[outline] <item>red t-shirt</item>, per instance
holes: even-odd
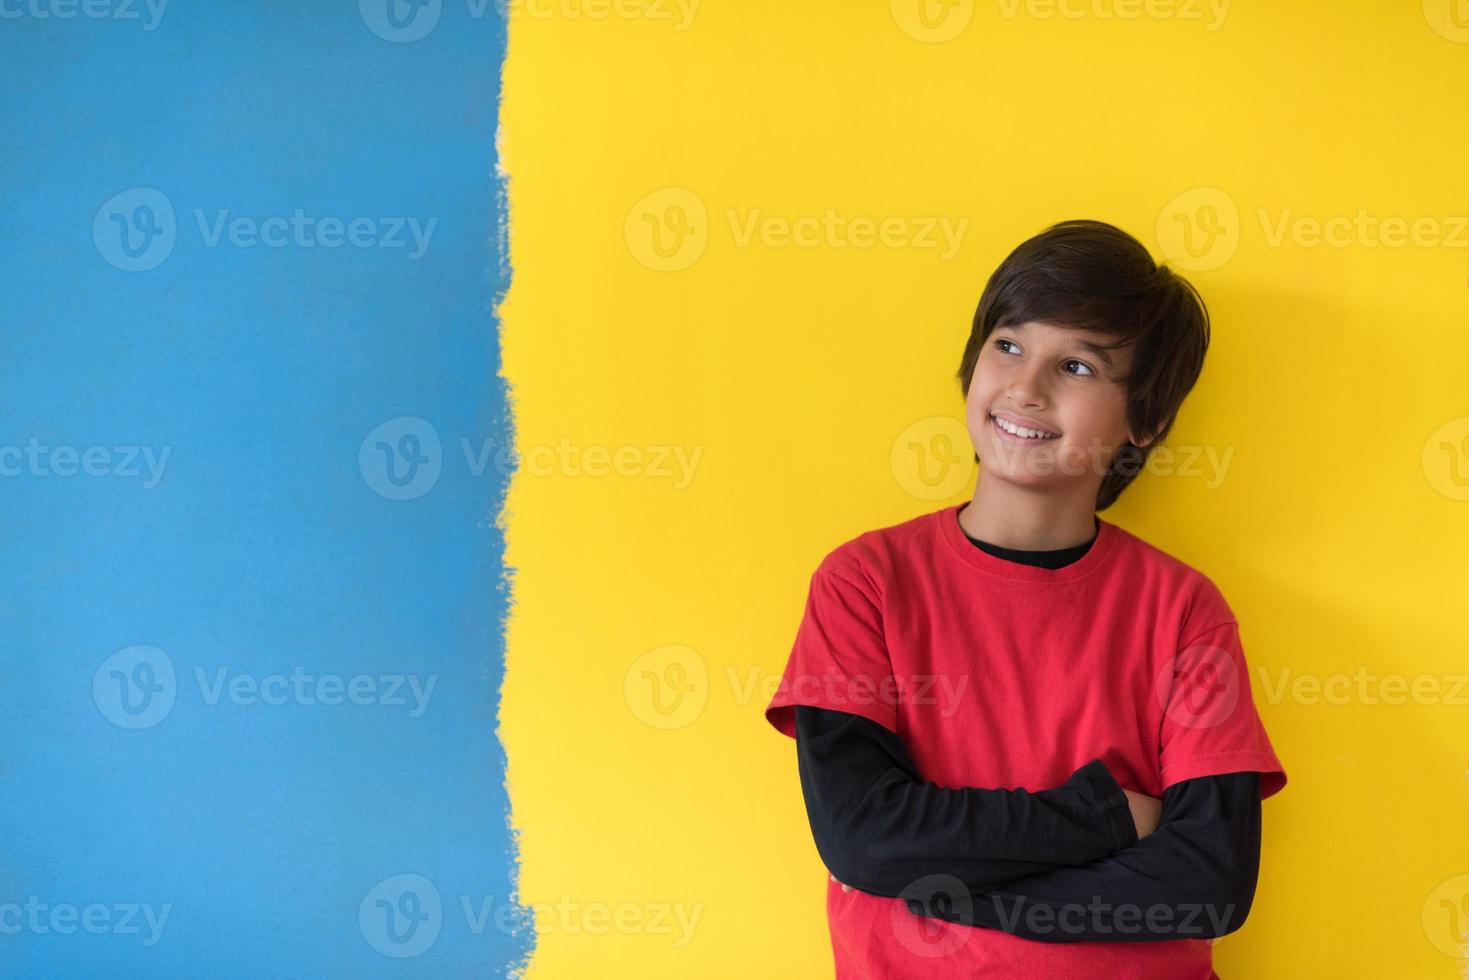
[[[829,552],[813,574],[805,610],[780,686],[764,714],[780,732],[795,737],[794,704],[804,704],[862,715],[902,737],[924,778],[948,787],[1051,789],[1093,758],[1101,758],[1123,788],[1161,798],[1166,787],[1194,777],[1258,770],[1262,799],[1280,791],[1287,779],[1255,708],[1235,615],[1210,578],[1104,519],[1084,557],[1057,570],[1019,564],[986,553],[965,537],[956,505],[858,536]],[[827,881],[827,910],[838,979],[1114,977],[1205,980],[1214,977],[1208,940],[1048,943],[913,914],[902,899],[874,896]]]

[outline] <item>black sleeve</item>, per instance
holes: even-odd
[[[899,897],[916,882],[936,875],[961,882],[968,892],[978,892],[1015,878],[1088,862],[1136,843],[1136,831],[1124,793],[1099,758],[1079,768],[1062,787],[1033,793],[1021,789],[945,788],[923,779],[901,739],[883,726],[854,714],[798,704],[795,711],[797,751],[803,793],[817,851],[836,880],[874,895]]]
[[[1260,849],[1261,809],[1258,772],[1241,772],[1185,780],[1165,789],[1160,827],[1124,851],[1082,866],[1064,868],[1015,880],[979,894],[964,894],[956,883],[906,895],[910,911],[1046,942],[1121,941],[1125,942],[1215,938],[1238,929],[1244,922],[1255,894]]]

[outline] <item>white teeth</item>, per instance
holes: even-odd
[[[1004,419],[997,416],[992,416],[997,425],[1006,431],[1025,438],[1033,438],[1040,439],[1053,438],[1056,434],[1015,425]]]

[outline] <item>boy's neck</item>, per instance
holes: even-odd
[[[1092,540],[1097,528],[1095,505],[1097,486],[1082,485],[1069,495],[1062,492],[1044,494],[997,479],[986,480],[982,470],[972,500],[959,513],[960,525],[968,536],[1008,549],[1028,551],[1053,551],[1078,546]]]

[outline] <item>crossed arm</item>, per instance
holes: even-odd
[[[1181,781],[1165,790],[1159,827],[1139,840],[1125,794],[1099,759],[1082,766],[1059,788],[1031,793],[1021,789],[945,788],[923,779],[900,737],[878,724],[854,714],[801,705],[796,707],[797,747],[803,793],[818,852],[837,881],[871,894],[904,898],[912,912],[1050,942],[1194,939],[1219,937],[1242,926],[1254,895],[1259,858],[1260,806],[1258,773],[1244,772]]]

